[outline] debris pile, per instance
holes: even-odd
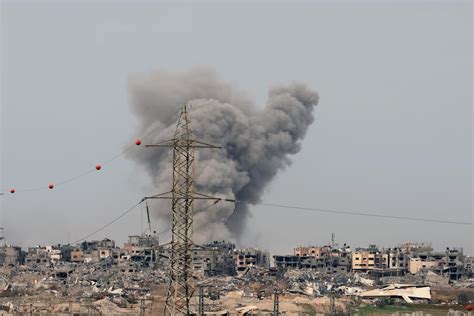
[[[0,309],[13,312],[14,308],[19,311],[39,313],[54,313],[67,312],[71,309],[78,312],[88,310],[100,312],[101,310],[121,313],[131,309],[139,308],[142,300],[147,304],[141,304],[147,306],[152,300],[152,293],[157,287],[165,285],[168,280],[167,272],[151,267],[143,267],[138,264],[126,264],[112,265],[103,262],[86,264],[64,263],[56,266],[42,267],[32,267],[20,266],[13,268],[0,268]],[[54,302],[65,302],[59,305]]]

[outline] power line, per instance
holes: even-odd
[[[466,222],[447,220],[410,217],[390,215],[386,215],[355,211],[349,210],[338,210],[318,208],[305,207],[289,205],[285,205],[269,203],[253,203],[242,201],[236,201],[234,202],[238,203],[251,204],[255,205],[282,208],[310,211],[326,213],[342,214],[360,216],[383,218],[414,221],[429,222],[460,225],[474,226],[474,223],[470,222]],[[227,218],[226,224],[234,214],[234,212]]]
[[[114,223],[134,210],[137,206],[141,204],[144,200],[141,200],[141,201],[137,203],[133,206],[128,209],[117,217],[111,220],[111,221],[92,232],[81,238],[72,243],[72,244],[76,244],[80,242],[85,240],[91,236],[103,230],[108,227]],[[196,211],[196,212],[200,212],[206,210],[215,205],[222,200],[218,200],[213,203]],[[156,234],[157,235],[161,235],[167,232],[171,231],[171,227],[166,229]]]
[[[143,139],[160,129],[164,129],[166,127],[166,123],[168,122],[179,112],[180,108],[178,107],[174,112],[163,121],[158,124],[152,129],[145,134],[138,137]],[[58,181],[53,185],[60,186],[72,182],[82,177],[91,173],[96,172],[96,168],[90,169],[86,171],[75,176],[70,177],[60,181]],[[104,166],[110,163],[123,155],[134,147],[133,145],[129,145],[123,150],[114,156],[110,158],[101,164]],[[40,187],[38,187],[23,189],[16,189],[15,192],[30,192],[47,190],[48,189],[45,185]],[[4,195],[3,193],[0,195]]]
[[[265,206],[290,209],[294,209],[308,211],[327,213],[361,216],[392,219],[438,223],[459,225],[474,226],[474,223],[470,222],[464,222],[448,220],[435,219],[421,218],[398,216],[386,215],[363,212],[359,212],[350,210],[338,210],[306,207],[269,203],[262,202],[253,204],[259,206]],[[144,201],[142,200],[131,207],[114,219],[92,232],[72,243],[76,244],[103,230],[108,227],[134,210],[139,205]],[[233,203],[252,204],[249,202],[228,199],[221,199],[195,212],[200,212],[206,210],[215,205],[220,201],[235,202]],[[170,227],[156,234],[157,236],[161,235],[171,231]],[[234,214],[234,211],[227,219],[225,223],[227,224],[230,219]]]
[[[59,182],[55,184],[56,186],[63,185],[78,179],[86,175],[95,171],[96,170],[92,169],[78,175],[65,180]]]
[[[81,238],[72,243],[72,244],[76,244],[85,240],[91,236],[99,232],[108,227],[131,212],[139,205],[143,202],[141,201],[140,201],[128,209],[117,217],[112,220],[111,221],[92,232]]]
[[[154,128],[145,134],[140,136],[141,139],[144,139],[159,129],[166,128],[165,124],[167,123],[179,112],[180,108],[178,107],[175,111],[162,122],[161,122]],[[128,146],[121,152],[103,163],[103,165],[105,165],[111,162],[124,154],[130,150],[135,146]]]

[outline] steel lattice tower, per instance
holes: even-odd
[[[194,244],[192,240],[193,208],[193,200],[198,199],[203,199],[219,201],[220,199],[195,192],[194,179],[195,148],[222,148],[195,140],[187,110],[186,104],[181,109],[173,139],[150,145],[146,147],[173,147],[173,182],[172,191],[144,198],[148,199],[172,199],[172,233],[170,262],[171,276],[165,307],[165,315],[191,315],[190,301],[195,289],[191,282],[192,274],[192,248]]]

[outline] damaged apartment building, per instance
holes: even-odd
[[[42,265],[50,265],[62,260],[63,257],[61,249],[61,245],[56,245],[52,246],[47,246],[29,247],[25,259],[25,263],[27,266]]]
[[[245,272],[253,268],[261,268],[268,269],[270,266],[270,256],[269,252],[255,248],[247,248],[237,249],[235,244],[224,241],[213,241],[213,242],[200,246],[196,246],[193,250],[193,266],[194,272],[206,276],[231,276]]]
[[[235,244],[222,241],[215,241],[205,245],[196,247],[192,251],[193,257],[192,265],[195,272],[204,276],[231,276],[236,274],[236,267],[234,258]]]
[[[446,276],[451,281],[455,281],[460,279],[464,276],[470,276],[472,269],[472,257],[468,257],[463,254],[463,248],[447,248],[443,251],[433,251],[432,246],[419,247],[411,245],[411,247],[407,247],[407,252],[409,252],[409,259],[407,269],[411,274],[415,274],[421,271],[432,271],[440,275]]]
[[[273,256],[276,267],[281,268],[310,269],[319,271],[324,274],[343,273],[351,272],[351,247],[345,244],[340,248],[333,246],[309,246],[305,247],[301,246],[294,248],[293,255],[277,255]]]
[[[355,272],[359,271],[368,273],[375,276],[402,275],[406,273],[414,274],[423,273],[430,271],[438,275],[446,277],[451,281],[459,280],[464,276],[468,276],[470,257],[464,256],[462,248],[448,248],[444,251],[434,251],[430,244],[420,243],[406,243],[398,246],[399,247],[379,250],[374,244],[364,249],[356,249],[352,255],[352,270]]]
[[[256,248],[243,248],[234,250],[234,257],[236,268],[237,273],[243,273],[253,268],[257,267],[269,269],[270,265],[270,254],[268,251],[264,251]]]
[[[9,266],[13,266],[17,264],[24,264],[25,254],[20,247],[8,245],[3,245],[0,249],[0,265]]]
[[[95,263],[99,262],[103,260],[109,260],[114,262],[118,262],[119,257],[119,250],[115,246],[115,242],[107,238],[99,241],[84,241],[76,247],[68,245],[61,247],[61,251],[64,261],[76,263]]]
[[[268,251],[264,251],[256,248],[247,248],[237,249],[234,243],[223,241],[214,241],[204,245],[195,246],[192,251],[192,265],[194,273],[203,276],[233,276],[237,274],[243,273],[253,268],[263,268],[268,269],[270,266],[270,255]],[[169,249],[162,247],[162,252],[161,267],[166,269],[169,257]]]
[[[352,270],[355,272],[368,272],[375,276],[404,275],[406,271],[408,256],[401,248],[391,248],[379,250],[375,245],[371,245],[367,248],[357,248],[352,254]]]
[[[119,258],[121,261],[128,260],[134,262],[141,263],[145,266],[149,266],[159,261],[161,252],[159,245],[159,240],[157,236],[147,234],[145,235],[139,235],[129,236],[128,242],[124,244],[123,248],[119,251]]]

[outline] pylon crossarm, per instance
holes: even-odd
[[[200,200],[212,200],[216,201],[216,203],[220,201],[229,201],[233,202],[235,200],[224,199],[210,196],[198,193],[192,194],[187,194],[187,195],[175,193],[174,197],[166,194],[171,194],[174,192],[170,191],[172,192],[168,192],[147,197],[143,198],[142,202],[143,201],[149,199],[166,199],[185,200],[189,199]]]
[[[173,191],[167,191],[169,192],[160,193],[152,196],[144,197],[142,200],[142,202],[147,200],[150,199],[171,199],[174,197],[170,196],[166,196],[173,193],[171,192]]]
[[[146,144],[145,147],[174,147],[174,142],[175,144],[176,139],[173,138],[173,139],[163,141],[153,144]]]
[[[172,139],[160,142],[159,142],[155,144],[148,144],[144,146],[147,147],[161,147],[182,148],[207,148],[222,149],[222,146],[219,146],[210,144],[192,139]]]
[[[225,198],[221,198],[215,197],[208,195],[200,193],[194,193],[197,195],[201,196],[201,198],[205,198],[219,201],[234,202],[238,202],[237,200],[233,199]]]
[[[222,198],[215,197],[201,193],[195,192],[197,193],[193,193],[196,195],[196,198],[203,198],[215,200],[220,201],[221,199]]]
[[[201,148],[211,148],[220,149],[224,148],[222,146],[214,145],[199,141],[195,140],[194,139],[194,143],[198,144],[198,145],[194,147]]]
[[[151,196],[153,197],[148,197],[144,199],[159,199],[184,200],[192,199],[197,200],[214,200],[219,201],[222,199],[203,197],[196,197],[190,196],[186,197],[186,196],[181,197],[177,197],[161,196],[159,197],[155,196]]]

